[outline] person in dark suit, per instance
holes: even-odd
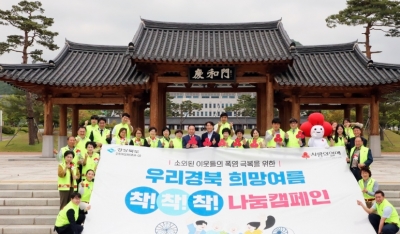
[[[182,138],[182,142],[183,148],[189,149],[190,148],[197,148],[202,147],[202,142],[200,137],[196,135],[195,134],[195,126],[193,125],[189,125],[188,130],[188,135],[187,135]],[[196,141],[196,143],[194,144],[191,143],[191,139],[193,136]]]
[[[205,123],[206,131],[206,132],[202,134],[201,141],[204,147],[204,143],[208,137],[209,141],[210,139],[211,145],[210,147],[218,147],[218,144],[220,140],[220,135],[214,131],[214,123],[210,121],[209,121]]]
[[[358,126],[354,126],[353,128],[353,132],[355,136],[355,137],[349,139],[346,144],[346,148],[349,153],[351,150],[355,145],[355,139],[356,137],[360,137],[362,140],[364,148],[365,147],[367,147],[367,142],[369,142],[365,138],[361,136],[361,128]]]

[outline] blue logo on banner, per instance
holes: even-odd
[[[125,201],[127,208],[133,212],[139,214],[148,214],[153,212],[158,209],[157,204],[157,198],[160,194],[155,190],[151,188],[147,187],[138,187],[133,189],[126,194]]]
[[[168,215],[175,216],[181,215],[185,213],[189,210],[188,204],[188,200],[189,194],[182,190],[178,189],[169,189],[160,193],[157,199],[157,205],[159,209],[159,210]]]
[[[217,214],[223,207],[223,199],[219,194],[209,190],[200,190],[190,195],[188,201],[189,208],[190,208],[192,212],[198,215],[203,216],[211,216]]]
[[[109,148],[107,151],[111,153],[115,152],[115,150],[113,148]]]

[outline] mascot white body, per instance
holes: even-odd
[[[308,117],[308,121],[307,121],[300,126],[300,128],[306,136],[310,138],[308,142],[308,146],[310,147],[329,148],[329,145],[327,141],[324,137],[326,137],[330,135],[332,131],[332,127],[329,123],[324,120],[324,116],[320,113],[313,113]]]
[[[320,125],[314,125],[311,129],[310,136],[311,134],[311,137],[308,142],[308,146],[310,147],[314,147],[329,148],[329,145],[327,141],[324,137],[324,127]]]

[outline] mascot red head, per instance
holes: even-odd
[[[313,113],[308,117],[308,121],[302,124],[300,128],[303,132],[305,136],[310,137],[311,137],[308,144],[311,147],[329,147],[327,141],[323,138],[330,135],[332,131],[332,127],[330,123],[329,123],[324,120],[324,116],[320,113]]]

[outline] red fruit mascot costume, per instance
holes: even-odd
[[[306,137],[311,137],[308,142],[308,146],[311,147],[329,148],[329,145],[327,141],[324,137],[328,136],[332,133],[332,128],[331,124],[325,121],[324,120],[324,116],[320,113],[313,113],[308,117],[308,121],[302,124],[300,128],[304,133]]]

